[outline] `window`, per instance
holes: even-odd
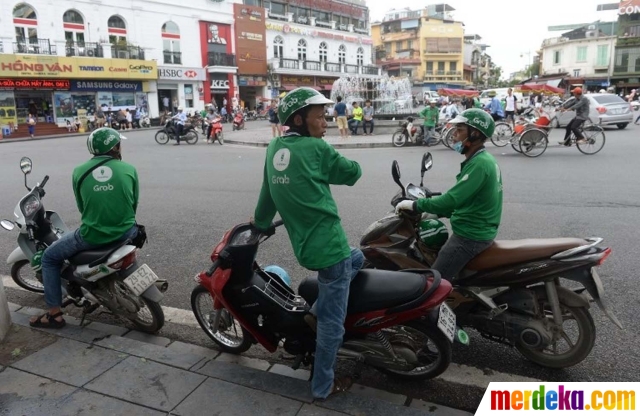
[[[121,44],[126,44],[126,38],[127,32],[126,25],[124,21],[121,17],[115,15],[108,18],[108,25],[109,41],[112,45]],[[114,58],[118,58],[115,55]]]
[[[282,3],[270,2],[270,7],[268,7],[268,8],[270,12],[271,13],[283,16],[286,15],[285,8],[285,4]]]
[[[16,40],[18,43],[18,52],[23,53],[30,47],[26,45],[27,41],[31,45],[38,45],[37,24],[37,18],[35,10],[33,7],[24,3],[22,3],[15,6],[13,10],[13,20],[15,27],[15,32]]]
[[[338,53],[339,64],[345,64],[346,62],[346,49],[345,45],[340,45]]]
[[[395,46],[396,52],[401,51],[403,48],[403,42],[401,41],[397,41]]]
[[[427,64],[427,70],[428,72],[432,72],[434,70],[433,66],[434,68],[434,62],[432,61],[428,61]]]
[[[330,14],[326,12],[318,11],[314,10],[313,13],[313,14],[316,19],[316,21],[327,22],[327,23],[330,22],[331,18],[330,19]]]
[[[587,46],[577,47],[577,57],[576,62],[586,62],[587,60]]]
[[[553,61],[554,65],[559,65],[561,61],[561,51],[557,50],[553,52]]]
[[[449,67],[450,67],[450,71],[454,72],[457,71],[457,62],[455,62],[451,61]]]
[[[163,48],[164,64],[181,64],[180,37],[179,27],[173,22],[167,22],[162,26],[161,35],[163,42]]]
[[[364,49],[361,47],[359,47],[357,51],[357,65],[359,66],[363,66],[364,64]]]
[[[302,61],[306,61],[307,57],[307,44],[305,40],[301,38],[298,42],[298,60]]]
[[[580,69],[575,70],[573,71],[573,75],[576,79],[577,78],[580,76]]]
[[[84,37],[84,19],[76,10],[68,10],[63,15],[63,25],[65,32],[65,39],[68,47],[72,47],[76,44],[80,47],[84,47],[85,38]]]
[[[244,0],[244,4],[246,5],[253,6],[262,7],[261,2],[261,0]]]
[[[327,62],[328,48],[326,43],[324,42],[322,42],[319,47],[319,60],[322,62]]]
[[[596,66],[608,66],[609,64],[609,57],[608,46],[610,45],[598,45],[597,50],[597,57]]]
[[[413,49],[413,41],[411,40],[407,40],[407,49],[411,49],[409,50]]]
[[[283,38],[279,36],[277,36],[274,40],[273,44],[274,48],[274,57],[277,58],[283,58],[283,47],[284,41],[283,43]]]
[[[625,36],[632,37],[640,37],[640,26],[636,25],[637,26],[631,26],[626,28],[625,31]]]
[[[194,107],[194,91],[193,84],[185,84],[184,87],[185,99],[185,103],[186,107],[190,108]]]
[[[389,41],[388,43],[385,43],[385,48],[386,56],[389,57],[392,55],[392,45]]]
[[[438,62],[438,71],[445,71],[445,62]]]

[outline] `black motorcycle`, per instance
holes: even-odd
[[[163,128],[156,133],[155,140],[157,143],[162,145],[166,144],[171,140],[177,140],[178,124],[173,120],[168,118]],[[184,125],[182,133],[180,136],[180,140],[192,145],[197,143],[199,137],[194,125],[188,122]]]

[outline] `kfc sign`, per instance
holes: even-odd
[[[158,67],[158,79],[163,80],[174,80],[195,81],[199,81],[206,80],[206,74],[204,68],[187,68],[165,67]]]
[[[211,89],[229,89],[229,81],[227,80],[212,80],[211,87]]]

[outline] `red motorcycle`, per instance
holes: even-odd
[[[207,139],[207,143],[213,144],[216,140],[222,145],[224,144],[223,130],[222,123],[222,116],[217,116],[211,123],[208,127],[210,129],[210,133]],[[205,121],[206,125],[208,123]]]
[[[256,262],[257,249],[284,223],[278,220],[264,233],[248,223],[240,224],[227,231],[213,250],[211,267],[195,276],[198,286],[192,291],[191,304],[197,321],[210,338],[224,351],[237,354],[247,351],[252,344],[259,343],[270,352],[275,352],[281,340],[286,352],[296,357],[292,366],[295,370],[301,365],[312,365],[315,348],[315,333],[303,319],[318,296],[318,282],[316,276],[305,278],[298,287],[298,294],[276,274],[264,271]],[[365,364],[399,378],[415,380],[436,377],[447,369],[451,359],[451,344],[456,332],[455,315],[444,302],[453,287],[434,270],[418,269],[399,272],[363,270],[353,279],[350,290],[343,344],[337,358],[356,362],[355,378]]]
[[[232,128],[234,132],[236,130],[240,130],[244,129],[245,125],[245,120],[244,116],[242,112],[238,111],[235,116],[233,120],[233,124]]]

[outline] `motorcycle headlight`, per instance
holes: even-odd
[[[32,195],[25,199],[25,200],[22,205],[22,210],[25,217],[29,217],[31,216],[36,212],[37,212],[40,207],[40,202],[39,200],[36,196]]]

